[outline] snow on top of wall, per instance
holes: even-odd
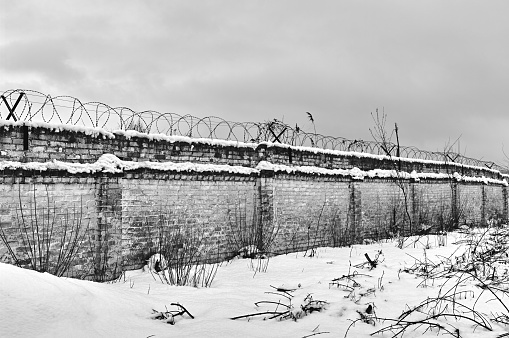
[[[174,135],[170,136],[163,134],[150,134],[138,132],[139,131],[129,130],[125,131],[121,130],[114,130],[113,133],[117,135],[122,135],[129,139],[133,137],[144,138],[149,140],[164,141],[172,143],[177,142],[183,142],[191,144],[195,143],[211,145],[215,145],[227,147],[249,148],[253,149],[257,148],[259,144],[257,143],[249,143],[237,141],[216,139],[206,138],[191,138],[193,137]]]
[[[301,146],[293,146],[285,144],[266,142],[262,142],[259,144],[265,144],[269,147],[277,147],[306,152],[311,152],[317,154],[323,154],[340,156],[345,157],[370,158],[370,159],[383,160],[398,161],[410,163],[417,163],[437,165],[446,165],[463,168],[478,169],[494,173],[500,174],[499,170],[476,166],[452,162],[421,159],[401,157],[383,155],[379,155],[368,153],[327,149]]]
[[[0,127],[7,128],[11,126],[27,126],[33,128],[43,128],[48,129],[52,131],[58,132],[66,130],[69,131],[80,132],[96,137],[99,135],[109,138],[115,138],[114,134],[105,130],[106,129],[95,127],[89,127],[73,125],[39,122],[17,121],[18,122],[4,120],[0,120]]]
[[[245,175],[257,174],[264,170],[288,173],[351,177],[357,180],[363,180],[367,178],[412,179],[418,181],[422,179],[448,179],[453,178],[458,181],[508,185],[507,180],[498,180],[484,177],[475,177],[463,176],[457,173],[452,174],[418,173],[414,171],[411,173],[379,169],[365,171],[358,168],[346,169],[329,169],[311,166],[290,166],[275,164],[265,161],[261,161],[256,168],[250,168],[239,166],[212,164],[203,164],[187,162],[180,163],[170,162],[155,162],[145,161],[141,162],[125,161],[112,154],[104,154],[94,163],[87,164],[57,161],[45,162],[31,162],[25,163],[13,161],[0,161],[0,170],[10,169],[15,170],[19,169],[33,171],[63,170],[73,174],[102,172],[107,173],[120,173],[133,170],[144,169],[163,171],[188,172],[226,173]]]
[[[296,173],[300,173],[318,175],[345,176],[350,176],[355,179],[363,179],[365,171],[363,171],[357,168],[349,169],[329,169],[311,166],[290,166],[275,164],[265,161],[260,161],[256,167],[256,169],[261,170],[265,170],[277,172],[282,172],[291,174]]]
[[[0,120],[0,127],[19,126],[28,126],[34,128],[45,128],[57,132],[65,130],[79,132],[96,137],[99,135],[109,138],[114,139],[116,135],[121,135],[129,139],[133,137],[144,138],[151,140],[164,141],[172,143],[177,142],[183,142],[191,144],[195,143],[228,147],[246,148],[255,149],[261,145],[268,147],[274,147],[298,151],[347,157],[367,158],[379,160],[383,160],[398,161],[410,163],[417,163],[437,165],[447,165],[462,168],[479,169],[497,174],[502,174],[498,170],[452,162],[430,160],[398,157],[390,157],[386,155],[379,155],[360,152],[336,150],[302,146],[294,146],[285,144],[269,142],[251,143],[236,141],[206,138],[195,138],[175,135],[171,136],[163,134],[149,134],[131,130],[126,131],[120,130],[116,130],[109,132],[102,128],[40,122],[20,121],[15,122],[13,121]],[[509,175],[501,175],[505,178],[509,178]]]
[[[67,171],[72,174],[85,173],[93,173],[98,172],[104,170],[100,163],[101,159],[100,158],[97,162],[90,164],[71,163],[54,160],[51,162],[32,162],[24,163],[16,161],[0,161],[0,170],[10,169],[11,170],[19,170],[17,169],[32,171],[62,170]]]
[[[257,165],[256,169],[263,170],[267,170],[276,172],[293,173],[300,173],[320,175],[338,176],[351,177],[357,180],[364,180],[365,177],[372,178],[402,179],[407,180],[412,179],[416,181],[423,179],[428,179],[432,180],[441,179],[449,179],[453,178],[457,181],[481,183],[502,184],[500,185],[508,186],[507,180],[500,180],[483,177],[474,177],[462,175],[456,172],[452,175],[444,173],[417,173],[415,170],[410,173],[400,171],[392,170],[377,169],[365,171],[358,168],[346,169],[330,169],[308,166],[290,166],[275,164],[266,161],[262,161]]]
[[[168,162],[152,162],[146,161],[142,162],[126,161],[121,160],[113,154],[103,154],[95,163],[85,164],[68,162],[64,162],[56,160],[49,162],[34,162],[24,163],[13,161],[0,161],[0,170],[8,169],[15,170],[17,169],[39,171],[54,170],[63,170],[72,174],[104,172],[107,173],[120,173],[127,171],[141,169],[149,169],[163,171],[190,172],[226,172],[236,174],[248,175],[260,172],[252,168],[237,166],[210,164],[203,164],[187,162],[182,163]]]
[[[163,171],[192,172],[219,172],[217,173],[226,172],[236,174],[248,175],[259,172],[258,170],[240,166],[236,166],[212,164],[203,164],[187,162],[178,163],[172,162],[156,162],[144,161],[142,162],[126,161],[121,160],[113,154],[103,154],[96,163],[100,163],[103,167],[105,172],[119,173],[125,171],[141,169],[149,169]]]

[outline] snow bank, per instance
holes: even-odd
[[[152,297],[142,294],[117,290],[110,285],[72,279],[59,278],[52,275],[19,268],[8,264],[0,263],[0,337],[120,337],[148,336],[151,332],[147,332],[146,324],[152,324],[147,318],[152,306],[162,305],[160,301],[154,301]],[[155,332],[164,333],[155,326]],[[146,326],[140,331],[138,327]]]
[[[419,304],[430,297],[436,297],[444,281],[422,288],[422,279],[404,271],[418,261],[437,262],[445,257],[458,256],[465,250],[459,245],[466,237],[453,233],[446,236],[445,246],[439,246],[441,241],[435,236],[422,237],[419,243],[398,249],[393,242],[337,248],[317,248],[314,258],[304,257],[304,252],[271,257],[266,273],[254,274],[247,264],[251,260],[235,260],[220,266],[211,288],[173,287],[160,282],[152,273],[139,270],[126,272],[123,278],[112,284],[90,282],[56,277],[48,274],[31,271],[0,263],[0,337],[49,337],[53,338],[82,337],[257,337],[300,337],[317,335],[325,337],[344,337],[347,329],[351,330],[346,337],[371,337],[371,333],[391,323],[379,322],[375,326],[359,321],[352,325],[372,304],[379,318],[398,318],[402,312]],[[288,304],[288,298],[277,295],[275,288],[295,289],[291,311],[299,311],[303,301],[308,295],[328,303],[323,311],[311,313],[297,320],[270,320],[272,314],[256,316],[250,319],[231,320],[232,317],[284,308],[279,303]],[[451,320],[437,322],[447,327],[454,325],[465,338],[502,336],[507,329],[493,322],[493,332],[489,332],[466,320]],[[171,308],[171,303],[181,303],[195,318],[179,317],[174,325],[151,319],[152,309],[163,311]],[[457,302],[469,305],[487,316],[504,310],[490,295],[477,302],[475,297],[460,297]],[[412,327],[407,333],[409,337],[434,337],[442,333],[424,326],[419,328]],[[382,250],[384,259],[374,269],[355,267],[366,262],[365,254],[375,257]],[[482,293],[476,282],[463,282],[458,291],[469,295]],[[351,275],[351,281],[344,280],[345,287],[331,285],[332,280]],[[264,304],[253,304],[260,301],[271,301]]]

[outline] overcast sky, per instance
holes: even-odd
[[[383,107],[389,124],[398,123],[401,143],[429,150],[442,150],[447,142],[461,136],[461,150],[468,156],[503,162],[502,148],[504,144],[509,155],[509,40],[509,1],[429,1],[352,1],[253,1],[236,0],[224,1],[80,1],[0,0],[0,91],[19,88],[37,90],[47,94],[74,96],[85,102],[98,101],[114,106],[126,106],[137,111],[152,110],[199,116],[218,116],[228,120],[259,122],[277,118],[291,125],[297,123],[306,131],[314,130],[304,113],[311,112],[315,118],[317,133],[371,141],[369,129],[373,124],[370,113]]]

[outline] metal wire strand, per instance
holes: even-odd
[[[16,120],[103,128],[110,131],[115,130],[135,130],[141,132],[162,134],[170,136],[175,135],[199,138],[219,139],[243,142],[276,142],[297,146],[317,147],[325,149],[362,152],[380,155],[388,155],[380,144],[373,141],[355,140],[304,132],[297,127],[294,128],[278,120],[262,122],[231,122],[218,117],[212,116],[200,118],[190,115],[181,115],[173,113],[162,113],[150,110],[138,112],[126,107],[113,107],[100,102],[91,102],[83,103],[79,99],[69,96],[51,96],[37,91],[16,89],[4,91],[2,95],[9,104],[0,99],[0,119],[6,119],[18,100],[18,104],[14,110],[14,115]],[[504,172],[507,169],[492,162],[470,158],[454,152],[437,152],[421,150],[412,146],[400,146],[400,157],[450,162],[481,167],[486,167]],[[388,147],[392,150],[390,156],[396,156],[396,147]]]

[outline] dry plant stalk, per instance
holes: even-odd
[[[371,114],[375,124],[374,129],[370,129],[370,132],[373,138],[380,146],[384,153],[389,159],[392,165],[395,176],[393,180],[403,195],[405,212],[409,226],[409,233],[412,233],[413,229],[412,218],[410,214],[410,202],[409,189],[407,181],[402,175],[400,153],[399,137],[397,123],[390,134],[387,132],[386,125],[387,116],[383,110],[381,115],[376,108],[376,115]],[[405,242],[404,229],[398,229],[396,235],[398,239],[397,244],[398,248],[403,248]],[[397,140],[397,144],[392,144],[392,138],[395,133]],[[396,150],[396,157],[393,156],[393,151]]]
[[[46,199],[40,204],[40,200],[45,198],[37,196],[34,184],[33,193],[26,206],[22,201],[21,186],[18,184],[18,206],[16,210],[16,232],[22,243],[22,247],[14,250],[4,228],[0,227],[0,238],[6,246],[11,257],[17,266],[26,267],[39,272],[46,272],[60,277],[67,273],[74,261],[88,231],[89,223],[83,223],[83,201],[81,200],[79,206],[73,205],[71,209],[65,208],[64,214],[57,214],[58,209],[54,201],[52,203],[46,186]]]
[[[310,293],[304,299],[302,304],[295,304],[291,302],[294,297],[293,292],[297,289],[289,289],[270,286],[277,291],[266,292],[266,293],[280,297],[277,301],[268,300],[264,300],[254,303],[256,307],[265,306],[274,307],[271,309],[259,312],[233,317],[230,319],[234,320],[261,316],[265,316],[264,319],[272,320],[270,319],[285,320],[290,319],[296,321],[301,318],[314,312],[319,312],[325,309],[329,302],[314,299]]]
[[[509,258],[506,249],[509,245],[509,230],[505,227],[489,227],[481,231],[477,230],[469,233],[466,239],[458,243],[466,245],[466,250],[461,255],[442,257],[440,262],[434,263],[426,257],[422,260],[415,259],[415,263],[403,271],[415,274],[423,278],[420,285],[435,284],[441,284],[438,295],[427,299],[403,312],[398,318],[385,318],[377,317],[377,321],[391,323],[372,334],[391,333],[391,337],[400,337],[408,330],[422,327],[425,331],[436,330],[454,337],[460,337],[459,329],[446,320],[451,319],[471,322],[474,327],[479,327],[489,331],[493,330],[491,322],[509,325],[509,307],[503,299],[509,295],[509,277],[507,269],[500,268],[500,264],[509,264]],[[475,305],[484,300],[491,303],[490,307],[498,306],[500,311],[487,314],[479,312]],[[479,291],[460,289],[465,284],[475,285]],[[472,305],[467,306],[467,299]]]
[[[219,263],[206,263],[211,260],[209,257],[212,251],[210,247],[206,247],[204,230],[191,228],[186,231],[179,226],[173,226],[164,214],[161,214],[157,225],[159,234],[157,240],[159,254],[165,258],[165,262],[160,262],[160,271],[157,275],[161,281],[170,285],[202,287],[210,287],[217,273],[219,267]]]
[[[151,318],[155,320],[160,320],[164,321],[169,324],[174,325],[175,323],[176,317],[187,315],[192,319],[196,318],[184,307],[184,306],[179,303],[172,303],[169,305],[173,306],[177,306],[177,310],[168,310],[166,307],[166,311],[158,311],[153,309],[153,314],[152,312]]]

